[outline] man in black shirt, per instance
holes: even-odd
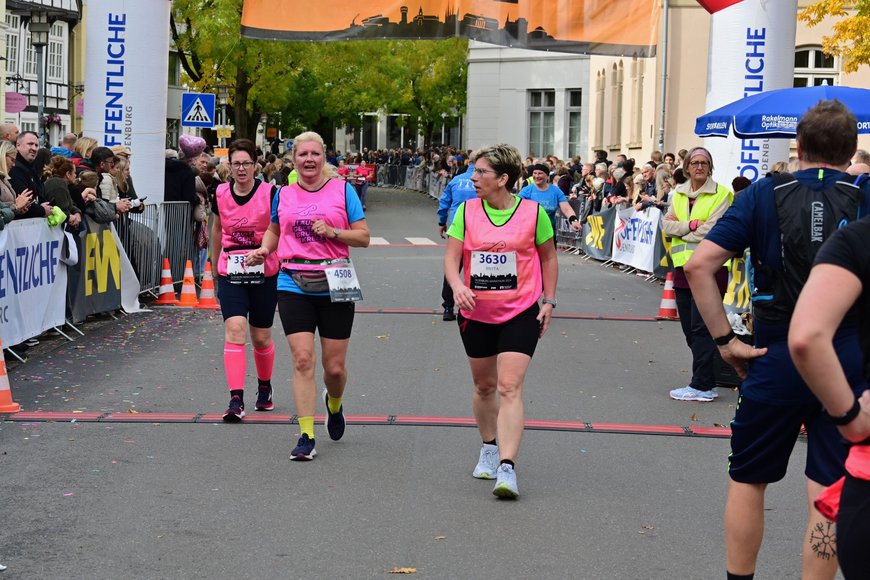
[[[46,217],[52,212],[52,207],[45,197],[45,192],[41,174],[41,168],[37,167],[35,162],[39,148],[39,140],[36,134],[28,130],[18,135],[16,142],[17,153],[14,166],[9,172],[9,179],[16,194],[20,194],[26,190],[31,190],[33,194],[33,201],[25,213],[16,215],[16,218],[23,218]]]
[[[865,578],[870,567],[870,552],[866,549],[870,542],[870,391],[866,390],[857,398],[848,382],[833,345],[834,334],[841,325],[859,325],[865,376],[870,379],[870,283],[870,249],[867,244],[870,234],[870,218],[864,218],[836,232],[820,249],[813,268],[796,305],[789,333],[789,348],[795,364],[809,387],[822,403],[828,416],[838,427],[843,437],[856,445],[851,448],[846,464],[846,474],[842,484],[837,521],[837,548],[840,566],[845,578]],[[823,496],[829,492],[837,493],[835,484]]]

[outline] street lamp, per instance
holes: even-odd
[[[45,97],[44,58],[44,49],[49,41],[49,34],[51,25],[47,11],[32,11],[30,17],[29,28],[31,35],[31,44],[35,47],[37,58],[37,82],[38,128],[40,144],[45,145],[45,126],[44,119]]]
[[[222,119],[221,124],[225,130],[227,123],[227,115],[226,108],[228,104],[230,86],[225,84],[220,84],[216,86],[218,103],[221,107],[222,111]],[[226,147],[226,137],[220,137],[220,144],[221,148]]]

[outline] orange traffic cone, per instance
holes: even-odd
[[[183,283],[180,296],[176,306],[187,307],[194,307],[198,304],[191,260],[187,260],[185,267]]]
[[[204,309],[218,309],[219,307],[216,300],[213,277],[210,262],[206,262],[202,283],[199,303],[195,308]]]
[[[161,280],[158,299],[155,303],[157,305],[175,305],[177,302],[172,277],[170,265],[168,258],[164,258],[161,276]]]
[[[2,351],[2,340],[0,340],[0,413],[16,413],[20,411],[20,406],[12,400],[11,391],[6,368],[5,360]]]
[[[659,312],[656,318],[660,320],[679,320],[676,305],[676,298],[673,283],[673,276],[672,272],[668,272],[666,278],[665,286],[664,287]]]

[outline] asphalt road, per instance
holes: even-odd
[[[291,463],[287,456],[298,434],[290,398],[291,359],[276,316],[275,411],[234,426],[215,421],[228,399],[222,371],[222,322],[215,312],[169,308],[125,317],[94,327],[73,342],[54,338],[9,373],[14,396],[26,412],[60,413],[53,422],[31,417],[0,422],[0,563],[9,567],[0,578],[388,578],[393,568],[415,568],[415,578],[707,579],[725,577],[721,517],[727,483],[728,439],[720,435],[732,417],[737,393],[725,388],[714,404],[671,402],[667,390],[687,384],[690,356],[677,322],[656,322],[662,286],[561,253],[558,318],[540,343],[525,384],[526,415],[530,423],[517,464],[521,499],[512,503],[493,498],[490,484],[470,477],[481,441],[470,421],[471,379],[455,324],[440,320],[442,245],[437,235],[435,201],[417,192],[375,189],[369,193],[368,224],[379,245],[351,253],[364,288],[350,349],[346,412],[356,418],[341,443],[330,442],[319,426],[315,462]],[[799,442],[788,477],[768,491],[768,524],[758,570],[758,578],[798,578],[806,506],[802,469],[804,445]],[[254,399],[254,363],[249,353],[249,404]]]

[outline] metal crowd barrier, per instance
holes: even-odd
[[[159,288],[163,258],[169,258],[173,282],[183,281],[184,268],[187,260],[195,260],[195,253],[191,207],[188,202],[165,202],[159,205],[146,205],[145,211],[139,214],[128,213],[115,224],[123,246],[140,281],[140,292],[152,291]]]

